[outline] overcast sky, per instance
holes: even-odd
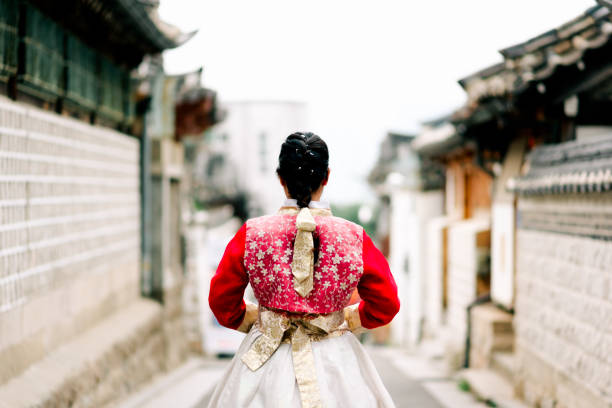
[[[198,29],[198,34],[182,47],[165,53],[165,66],[168,73],[182,73],[204,65],[204,85],[217,91],[222,100],[296,100],[308,103],[310,130],[322,136],[330,146],[332,176],[325,196],[335,202],[367,200],[367,187],[363,180],[377,157],[379,144],[388,130],[416,133],[421,122],[447,113],[463,104],[464,94],[456,80],[501,60],[498,50],[530,38],[569,20],[596,4],[594,0],[447,0],[433,1],[383,0],[314,0],[304,1],[280,0],[161,0],[160,12],[162,19],[187,31]]]

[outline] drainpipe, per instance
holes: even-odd
[[[465,342],[464,369],[469,367],[470,356],[471,336],[471,312],[472,308],[481,304],[491,301],[490,292],[485,294],[478,297],[467,306],[467,332]]]
[[[140,283],[141,294],[145,297],[152,297],[153,295],[151,264],[151,249],[152,245],[151,240],[151,179],[150,167],[151,155],[151,145],[148,124],[148,115],[150,115],[151,98],[148,97],[137,104],[137,113],[142,119],[142,128],[140,136],[140,189],[141,211],[140,227],[141,229],[141,260]]]

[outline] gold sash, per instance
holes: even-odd
[[[303,408],[318,408],[323,406],[321,400],[316,374],[314,358],[312,352],[311,341],[317,341],[327,338],[340,336],[350,330],[345,321],[345,311],[339,311],[309,319],[303,316],[288,316],[260,306],[259,313],[259,320],[255,324],[261,334],[253,343],[250,348],[242,357],[242,361],[253,371],[257,370],[267,361],[283,342],[291,343],[294,371],[297,382]]]
[[[313,233],[316,228],[316,223],[313,215],[331,215],[331,211],[327,209],[315,209],[303,208],[298,211],[297,208],[284,207],[278,212],[283,213],[297,213],[296,222],[297,231],[294,245],[291,269],[294,279],[294,288],[302,297],[306,297],[312,291],[313,287],[314,259],[314,248]]]
[[[294,288],[300,296],[305,297],[313,290],[314,251],[313,234],[316,228],[316,223],[308,208],[302,208],[296,218],[296,225],[297,231],[294,246],[291,271],[294,277]]]

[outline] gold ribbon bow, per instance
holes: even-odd
[[[313,290],[314,251],[313,234],[316,228],[316,223],[313,216],[308,208],[302,208],[299,212],[296,218],[297,233],[294,246],[292,265],[292,273],[294,277],[294,288],[302,297],[306,297]]]
[[[261,334],[253,343],[250,348],[241,358],[250,370],[254,371],[258,369],[267,361],[283,342],[291,343],[294,371],[303,408],[318,408],[323,406],[320,397],[320,393],[316,376],[314,357],[312,353],[311,341],[315,341],[330,337],[344,334],[348,329],[344,323],[344,311],[339,311],[326,315],[320,315],[312,320],[301,317],[289,317],[271,310],[260,307],[259,320],[256,324]]]

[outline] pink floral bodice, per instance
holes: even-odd
[[[300,296],[294,288],[291,270],[293,246],[297,231],[295,214],[277,214],[247,220],[244,262],[256,298],[262,306],[294,312],[317,313],[330,313],[341,309],[346,306],[363,273],[363,228],[342,218],[331,216],[314,216],[317,225],[313,236],[318,245],[318,259],[314,266],[314,289],[305,297]]]

